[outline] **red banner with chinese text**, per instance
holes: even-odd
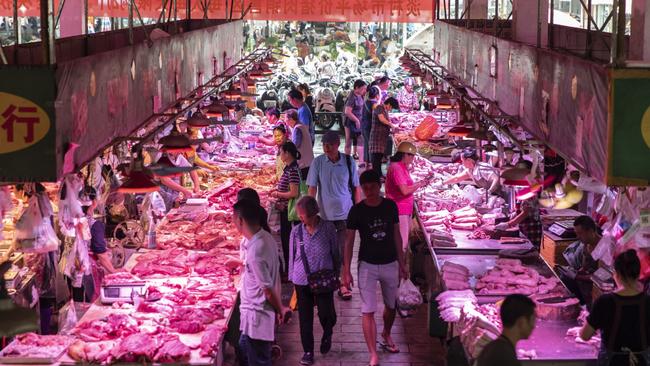
[[[434,0],[332,0],[328,1],[316,0],[243,0],[244,9],[251,7],[245,19],[256,20],[304,21],[331,22],[398,22],[431,23],[434,17]],[[138,18],[138,10],[141,17],[158,19],[164,5],[166,9],[165,18],[175,10],[179,19],[186,18],[186,0],[176,0],[176,4],[171,0],[135,0],[134,19]],[[190,0],[192,19],[202,19],[206,10],[208,19],[224,19],[231,16],[230,1],[218,0]],[[128,0],[88,0],[88,15],[94,17],[107,17],[128,18]],[[32,16],[39,16],[39,0],[18,0],[19,17]],[[0,0],[0,16],[13,17],[13,0]],[[242,12],[242,1],[235,0],[232,12],[232,19],[240,19]],[[58,11],[59,0],[55,0],[55,12]]]
[[[429,23],[434,22],[434,0],[300,0],[246,0],[245,5],[251,7],[246,17],[247,19],[258,20],[308,21],[325,22],[396,22]]]

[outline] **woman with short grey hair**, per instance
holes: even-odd
[[[304,196],[296,203],[296,210],[301,222],[292,229],[290,240],[289,269],[289,279],[294,285],[296,290],[300,325],[301,342],[305,353],[300,362],[303,365],[312,365],[314,361],[314,338],[313,329],[314,305],[318,306],[318,315],[323,331],[320,347],[321,354],[325,354],[330,351],[333,331],[337,319],[334,304],[333,292],[319,293],[314,293],[309,285],[308,275],[324,270],[334,270],[334,273],[339,273],[341,261],[336,236],[336,229],[333,223],[324,220],[319,217],[319,207],[316,199],[310,196]]]

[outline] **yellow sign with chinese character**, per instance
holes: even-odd
[[[51,123],[49,116],[39,105],[27,99],[8,93],[0,92],[0,154],[11,153],[25,149],[35,144],[44,138],[50,129]]]

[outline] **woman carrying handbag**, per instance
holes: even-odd
[[[314,336],[313,332],[314,304],[318,309],[318,317],[323,330],[323,334],[320,345],[321,355],[329,352],[331,348],[333,329],[336,323],[336,314],[333,294],[339,287],[338,275],[341,261],[336,236],[336,229],[333,223],[323,220],[318,216],[319,208],[317,201],[312,196],[305,196],[296,203],[296,210],[301,222],[292,229],[290,240],[289,271],[289,280],[294,283],[298,301],[301,342],[305,353],[300,362],[303,365],[312,365],[314,361]]]

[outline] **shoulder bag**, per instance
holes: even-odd
[[[311,273],[304,247],[304,231],[303,233],[304,224],[300,224],[300,245],[301,257],[310,289],[315,294],[329,293],[339,289],[340,285],[337,272],[332,269],[323,269],[313,273]]]
[[[299,191],[299,196],[292,198],[288,201],[287,212],[289,222],[296,221],[300,221],[299,217],[298,217],[296,209],[296,205],[299,199],[308,194],[308,187],[305,180],[303,180],[301,174],[300,169],[298,169],[298,173],[300,178]]]

